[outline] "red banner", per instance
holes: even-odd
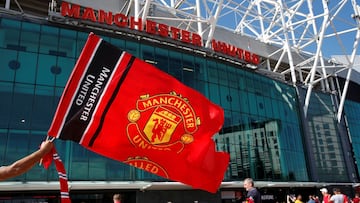
[[[222,108],[214,104],[198,92],[186,86],[171,76],[161,71],[155,67],[113,46],[91,33],[78,60],[66,86],[48,134],[59,139],[75,141],[90,150],[107,157],[114,159],[168,179],[181,182],[190,185],[194,188],[202,189],[211,192],[216,192],[223,179],[229,160],[229,154],[222,152],[216,152],[212,136],[221,129],[224,117]]]

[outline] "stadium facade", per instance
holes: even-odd
[[[134,18],[135,4],[127,12],[114,8],[115,1],[104,2],[88,1],[27,1],[20,4],[8,1],[1,3],[0,16],[0,156],[0,165],[6,165],[34,151],[45,137],[65,85],[89,33],[93,32],[112,44],[172,75],[185,84],[197,90],[214,102],[222,106],[225,113],[224,127],[214,138],[218,150],[229,152],[231,157],[228,169],[218,193],[214,194],[192,189],[185,185],[160,178],[148,172],[99,156],[74,143],[57,140],[56,147],[66,167],[73,202],[94,202],[111,201],[112,193],[122,193],[125,202],[232,202],[242,189],[243,178],[252,177],[262,192],[264,201],[275,202],[285,202],[287,193],[319,194],[319,187],[342,187],[348,195],[352,196],[359,180],[360,144],[360,99],[357,93],[359,86],[356,82],[358,72],[353,72],[340,120],[337,115],[341,101],[340,90],[347,84],[346,75],[336,74],[326,78],[328,89],[323,90],[323,84],[312,86],[311,98],[307,101],[309,88],[293,81],[292,75],[277,73],[264,68],[264,61],[274,64],[282,58],[282,54],[271,54],[276,46],[245,36],[241,36],[222,28],[217,28],[211,41],[205,40],[204,36],[176,22],[166,20],[166,16],[178,15],[147,2],[140,5],[150,11],[152,16],[160,16],[163,18]],[[16,202],[20,201],[37,202],[57,202],[59,195],[58,175],[54,167],[47,170],[37,166],[26,174],[0,183],[0,202]],[[293,58],[282,61],[281,68],[310,56],[300,53]],[[130,1],[116,1],[116,8],[124,8]]]

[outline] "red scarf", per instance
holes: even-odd
[[[61,197],[61,203],[71,203],[71,198],[70,200],[69,194],[68,181],[65,168],[63,163],[60,158],[54,146],[51,151],[42,158],[42,164],[46,170],[50,166],[53,160],[54,160],[55,166],[58,173],[60,185]]]

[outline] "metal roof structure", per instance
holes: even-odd
[[[295,85],[300,83],[307,89],[307,93],[303,108],[306,115],[312,91],[315,85],[320,85],[322,90],[332,92],[331,88],[327,79],[338,72],[347,71],[346,82],[340,95],[340,103],[338,109],[338,122],[341,118],[344,103],[360,38],[360,7],[355,0],[342,0],[338,1],[326,0],[319,1],[307,0],[176,0],[157,0],[149,1],[132,0],[128,2],[128,11],[133,7],[134,16],[146,19],[160,19],[168,21],[176,21],[184,27],[197,33],[205,39],[205,46],[208,47],[217,30],[223,28],[239,36],[247,36],[266,45],[272,45],[272,52],[267,55],[261,55],[263,59],[260,65],[273,72],[277,72],[283,75],[288,75],[289,81]],[[166,10],[174,16],[172,17],[153,16],[151,10],[154,6],[158,9]],[[347,55],[347,63],[337,63],[330,55]],[[331,47],[341,47],[342,53],[332,53]],[[354,43],[349,47],[343,43],[351,37]],[[271,60],[273,55],[279,55],[275,60]],[[341,16],[345,11],[347,18]]]
[[[202,37],[205,47],[210,47],[212,38],[222,39],[261,56],[261,60],[257,68],[283,76],[287,82],[306,88],[307,92],[303,108],[306,115],[313,89],[317,88],[327,92],[335,93],[328,79],[340,73],[345,76],[346,80],[345,84],[341,91],[336,93],[339,97],[339,103],[337,117],[340,123],[346,95],[351,77],[360,39],[360,7],[355,0],[321,0],[317,1],[311,0],[111,0],[105,1],[87,0],[68,0],[67,2],[75,3],[84,6],[89,6],[95,9],[102,9],[122,13],[147,20],[162,22],[196,33]],[[58,12],[58,6],[61,1],[50,0],[46,1],[42,0],[37,1],[29,0],[18,1],[14,0],[6,0],[4,7],[8,9],[12,8],[23,13],[38,14],[46,15],[47,11]],[[345,61],[339,62],[332,55],[345,55]]]

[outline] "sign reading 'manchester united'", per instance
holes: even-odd
[[[171,39],[194,45],[195,46],[203,46],[202,37],[196,33],[191,32],[161,23],[159,23],[146,19],[144,23],[142,18],[135,19],[134,17],[129,17],[121,13],[114,13],[110,11],[98,10],[88,7],[83,8],[79,5],[70,3],[63,1],[61,5],[61,15],[65,17],[69,17],[77,19],[86,20],[102,24],[113,25],[124,28],[129,28],[134,30],[143,31],[150,34],[154,35],[158,35],[162,37],[170,37]],[[211,43],[211,46],[214,51],[220,53],[257,65],[260,61],[259,56],[255,54],[248,51],[227,43],[213,39]]]

